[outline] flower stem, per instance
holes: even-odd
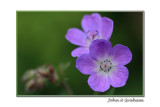
[[[64,81],[60,83],[62,84],[62,85],[66,90],[68,94],[69,95],[73,95],[73,91],[72,90],[69,86],[66,81]]]
[[[98,92],[96,91],[94,91],[93,95],[98,95]]]

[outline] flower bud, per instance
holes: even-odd
[[[35,91],[42,89],[47,82],[51,82],[54,83],[55,81],[55,75],[53,67],[50,65],[44,65],[42,66],[41,66],[36,69],[27,71],[22,78],[23,81],[26,82],[26,86],[24,87],[26,87],[26,91],[28,92]]]

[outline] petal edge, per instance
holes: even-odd
[[[113,63],[115,63],[117,65],[125,65],[129,63],[132,59],[132,54],[129,48],[123,45],[119,44],[118,44],[114,46],[112,50],[112,59]]]
[[[115,67],[115,69],[113,71],[112,70],[109,76],[110,78],[110,82],[113,87],[118,88],[116,87],[121,87],[125,85],[128,79],[129,73],[127,67],[123,66],[119,66]]]
[[[92,59],[89,54],[85,54],[81,55],[81,56],[77,58],[76,63],[76,68],[82,73],[88,75],[93,74],[97,72],[97,65],[95,61],[95,60]]]
[[[110,88],[109,77],[108,76],[103,74],[104,73],[98,73],[91,75],[88,79],[88,83],[91,89],[95,91],[101,92],[105,92],[106,91]]]
[[[82,55],[83,54],[89,54],[89,49],[84,47],[79,47],[75,49],[71,52],[72,57],[78,57]]]
[[[68,30],[66,35],[65,38],[70,42],[73,44],[81,46],[87,46],[86,37],[85,33],[80,30],[76,28],[72,28]]]

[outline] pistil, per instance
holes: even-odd
[[[93,40],[100,39],[98,32],[99,31],[89,31],[85,34],[87,35],[86,40],[87,41],[89,42],[87,43],[91,43]]]

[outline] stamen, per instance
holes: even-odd
[[[100,70],[104,72],[110,72],[112,68],[112,64],[110,60],[106,59],[100,62]]]
[[[99,38],[98,31],[87,31],[86,34],[87,35],[86,40],[87,41],[90,43],[91,41]]]
[[[109,67],[108,69],[108,73],[110,71]]]
[[[100,69],[103,70],[103,69],[100,65]]]

